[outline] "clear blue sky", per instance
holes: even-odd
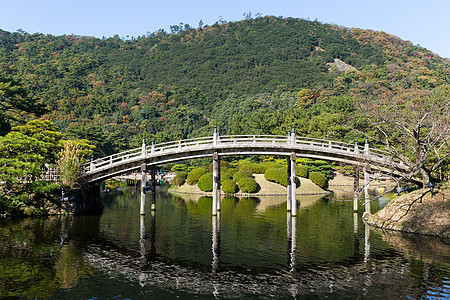
[[[117,34],[121,37],[141,36],[159,29],[170,30],[170,26],[182,23],[197,27],[200,20],[209,26],[221,18],[227,21],[236,21],[242,19],[244,13],[268,15],[309,19],[345,26],[384,31],[424,47],[444,57],[450,57],[450,0],[430,0],[426,1],[410,0],[288,0],[173,0],[165,1],[155,0],[0,0],[1,13],[0,20],[0,29],[12,32],[21,29],[30,33],[37,32],[56,35],[73,34],[84,36],[109,37]]]

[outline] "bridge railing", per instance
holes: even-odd
[[[312,151],[321,148],[329,152],[342,151],[353,153],[352,155],[365,155],[364,146],[356,145],[343,142],[339,142],[322,139],[303,137],[283,136],[277,135],[225,135],[223,136],[213,136],[189,139],[148,145],[144,148],[136,148],[94,160],[87,163],[84,167],[86,172],[92,171],[100,168],[109,167],[129,161],[141,159],[143,156],[148,157],[157,156],[163,153],[168,153],[184,151],[189,151],[195,148],[199,149],[214,146],[220,147],[225,145],[253,145],[270,146],[291,147],[295,149],[297,147],[311,147]],[[372,160],[375,159],[380,161],[395,162],[387,151],[371,148],[370,147],[369,152]]]
[[[146,147],[147,154],[151,155],[156,154],[163,152],[174,151],[178,151],[182,148],[192,147],[195,146],[208,145],[212,144],[214,138],[210,137],[202,137],[200,138],[196,138],[176,141],[157,144],[149,146]]]
[[[289,142],[288,136],[265,135],[226,135],[218,137],[217,143],[220,144],[277,144],[281,144],[279,143],[285,144]]]

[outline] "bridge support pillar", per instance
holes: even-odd
[[[354,195],[353,206],[353,210],[356,214],[358,211],[358,203],[359,185],[359,167],[357,166],[353,166],[354,187]]]
[[[297,213],[296,190],[296,153],[292,152],[290,156],[290,175],[291,202],[291,215],[296,217]]]
[[[141,196],[140,211],[140,215],[145,215],[145,211],[146,193],[146,183],[147,179],[146,168],[146,163],[143,163],[141,166]]]
[[[213,195],[212,214],[213,216],[217,215],[217,212],[220,211],[221,207],[220,198],[220,167],[219,156],[217,152],[214,152],[213,155]]]
[[[152,211],[156,210],[156,173],[156,166],[152,166],[151,169],[152,188],[151,201],[151,209]]]
[[[365,166],[364,169],[364,187],[365,205],[365,211],[364,216],[365,214],[368,218],[368,215],[370,215],[370,198],[369,193],[370,181],[369,170],[369,166]]]
[[[291,183],[291,159],[289,156],[287,159],[287,211],[290,212],[291,212],[291,205],[292,199],[291,192],[292,194]]]
[[[370,199],[369,195],[370,177],[369,178],[370,165],[367,163],[364,167],[364,183],[365,207],[365,211],[362,218],[367,219],[370,215]],[[370,155],[370,150],[368,141],[366,138],[364,148],[364,157],[365,155],[368,159]]]

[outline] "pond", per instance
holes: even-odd
[[[329,197],[311,196],[299,196],[299,208],[297,217],[293,218],[286,213],[285,197],[223,198],[220,216],[211,217],[212,199],[208,197],[178,196],[157,190],[157,212],[139,216],[140,194],[132,186],[102,194],[105,207],[102,215],[90,216],[53,216],[55,217],[0,220],[0,297],[10,297],[48,299],[186,299],[320,299],[324,298],[353,299],[450,299],[450,244],[435,238],[414,236],[376,230],[365,225],[361,220],[362,206],[359,214],[353,214],[353,201],[336,201]],[[372,204],[372,212],[382,207],[387,202],[382,199]]]

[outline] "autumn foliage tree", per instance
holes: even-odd
[[[427,185],[436,178],[441,168],[449,164],[450,152],[450,87],[446,86],[433,91],[415,90],[405,90],[401,92],[377,97],[366,97],[357,102],[360,112],[368,121],[371,127],[375,129],[375,134],[369,137],[385,145],[386,150],[409,167],[408,172],[403,172],[402,177],[408,181],[421,176],[422,184]],[[370,132],[365,129],[365,133]]]

